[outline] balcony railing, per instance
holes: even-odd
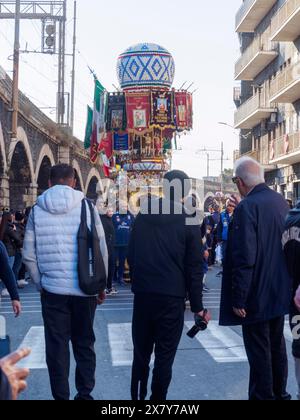
[[[300,62],[296,63],[297,64],[287,66],[272,79],[270,86],[270,101],[280,103],[293,103],[300,99]]]
[[[237,62],[235,68],[235,76],[236,80],[252,80],[265,68],[278,56],[278,43],[273,42],[270,40],[271,30],[270,26],[267,31],[262,34],[257,35],[249,46],[243,53],[241,57]]]
[[[236,32],[254,32],[256,28],[260,22],[276,2],[278,0],[245,0],[237,13],[236,18]]]
[[[292,164],[300,160],[300,132],[295,132],[297,133],[282,136],[275,140],[273,148],[271,151],[270,161],[273,162]]]
[[[266,96],[265,90],[263,89],[257,93],[247,101],[240,106],[235,113],[235,128],[240,129],[251,129],[257,125],[262,121],[270,117],[273,112],[277,112],[277,106],[270,104],[270,103]]]
[[[272,31],[272,40],[281,41],[293,41],[300,36],[300,0],[286,0],[282,7],[279,10],[273,18],[271,23]]]
[[[251,158],[256,160],[259,161],[259,151],[257,150],[253,150],[251,151],[250,151],[244,154],[243,156],[246,156],[251,157]]]

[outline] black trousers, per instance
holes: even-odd
[[[147,395],[147,388],[150,370],[149,366],[153,350],[155,355],[155,360],[152,383],[152,395],[150,399],[154,401],[166,401],[168,390],[172,377],[172,369],[177,350],[182,334],[184,322],[185,303],[184,299],[155,295],[135,295],[132,329],[133,342],[134,346],[134,358],[132,370],[132,375],[131,392],[133,400],[145,400]]]
[[[250,373],[249,396],[249,400],[287,400],[291,399],[290,395],[286,392],[288,375],[288,363],[284,333],[285,318],[281,317],[270,321],[252,325],[243,326],[243,333],[245,346],[250,366]]]
[[[71,340],[74,355],[76,362],[76,388],[78,392],[76,399],[88,400],[92,399],[91,394],[95,385],[96,356],[94,348],[95,338],[93,327],[97,304],[96,297],[86,297],[62,296],[53,294],[43,291],[41,299],[42,303],[42,311],[45,329],[46,355],[46,359],[49,372],[52,395],[55,400],[70,400],[69,378],[70,368],[70,357],[69,344]]]

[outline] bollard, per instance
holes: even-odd
[[[10,340],[6,333],[6,319],[2,316],[0,316],[0,358],[7,356],[10,352]]]

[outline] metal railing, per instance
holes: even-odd
[[[248,100],[239,107],[235,113],[235,125],[237,125],[248,117],[256,111],[260,109],[269,109],[274,108],[275,111],[276,107],[276,106],[270,104],[266,94],[265,89],[262,88],[260,92],[258,92]]]
[[[243,52],[241,58],[236,62],[235,69],[235,75],[238,76],[242,71],[251,61],[259,52],[270,52],[274,51],[274,52],[278,51],[279,42],[273,42],[270,40],[271,32],[271,26],[263,33],[257,35],[247,49]]]
[[[296,63],[297,64],[287,66],[281,71],[271,80],[270,87],[270,98],[272,98],[280,93],[287,88],[296,81],[299,80],[300,82],[300,62]]]
[[[274,141],[274,158],[273,160],[283,157],[295,152],[299,151],[300,154],[300,132],[296,132],[296,133],[288,135],[285,135],[278,138]]]
[[[238,11],[236,15],[236,28],[238,27],[246,14],[257,0],[245,0]]]
[[[283,26],[294,13],[298,9],[300,8],[300,0],[286,0],[286,1],[274,16],[271,23],[272,35],[275,35],[278,30]],[[299,27],[299,31],[300,33],[300,29]]]

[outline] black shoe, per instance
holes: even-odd
[[[89,401],[93,401],[94,399],[91,395],[85,396],[81,396],[78,394],[77,394],[74,399],[74,401],[81,401],[79,400],[84,401],[82,400]]]

